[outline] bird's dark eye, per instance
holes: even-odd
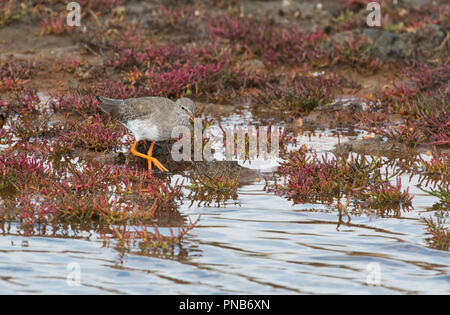
[[[184,106],[180,107],[184,110],[186,110],[186,108]]]

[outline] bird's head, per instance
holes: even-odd
[[[180,110],[188,115],[190,120],[194,122],[194,118],[195,104],[191,99],[187,98],[183,97],[185,98],[181,98],[176,101],[176,105],[178,106]]]

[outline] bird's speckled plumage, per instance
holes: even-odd
[[[132,132],[135,137],[136,141],[144,140],[157,141],[167,140],[171,139],[173,129],[178,126],[187,126],[189,123],[189,115],[193,115],[195,107],[195,103],[188,98],[182,98],[174,102],[169,99],[161,97],[147,97],[124,99],[111,99],[103,97],[97,97],[99,103],[99,107],[128,128]]]

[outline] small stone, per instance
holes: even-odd
[[[371,134],[364,135],[363,138],[364,139],[372,139],[376,137],[375,133],[369,133]]]

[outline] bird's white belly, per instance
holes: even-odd
[[[144,140],[159,141],[160,135],[159,137],[158,129],[156,126],[148,124],[148,122],[144,120],[133,120],[127,122],[126,126],[134,135],[136,139],[136,141]]]

